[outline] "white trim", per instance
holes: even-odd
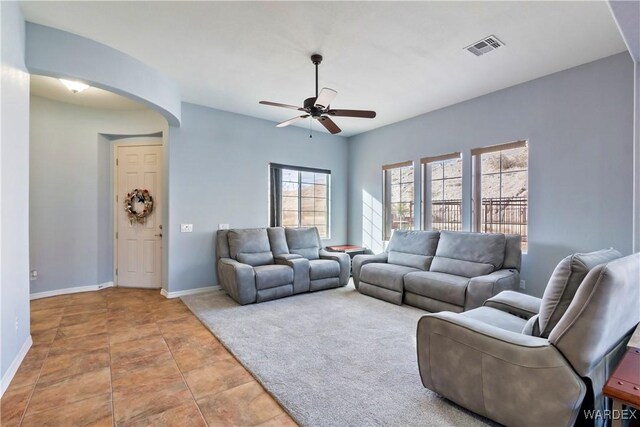
[[[33,343],[31,335],[29,335],[27,339],[9,367],[5,374],[2,378],[0,382],[0,398],[2,396],[10,384],[27,354]]]
[[[180,297],[188,295],[198,294],[207,292],[221,290],[220,286],[216,285],[211,285],[213,286],[209,286],[198,288],[181,291],[168,292],[165,288],[161,289],[161,295],[169,299]]]
[[[114,286],[114,282],[106,282],[101,284],[96,285],[84,286],[75,287],[35,293],[30,294],[30,300],[34,300],[44,298],[61,295],[77,293],[83,292],[96,291]]]

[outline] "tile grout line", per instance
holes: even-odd
[[[154,313],[154,321],[159,330],[162,337],[163,341],[167,347],[176,366],[184,383],[187,387],[197,409],[200,415],[206,426],[210,426],[204,416],[195,396],[185,377],[183,372],[176,360],[172,350],[166,341],[165,336],[163,332],[161,327],[159,326]]]
[[[68,301],[64,304],[62,315],[60,321],[55,329],[56,332],[52,341],[48,345],[47,351],[44,357],[38,373],[38,375],[34,383],[30,394],[22,414],[19,421],[18,426],[22,426],[25,417],[39,381],[45,364],[51,350],[59,329],[62,318],[64,315],[64,310],[68,305],[70,301]],[[31,311],[30,314],[31,317]]]
[[[110,390],[111,404],[112,426],[115,427],[116,425],[116,421],[115,408],[113,386],[113,372],[111,352],[111,330],[109,326],[109,303],[108,294],[104,297],[108,300],[106,301],[107,311],[106,324],[109,355],[109,360],[110,382]]]

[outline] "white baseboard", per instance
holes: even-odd
[[[212,285],[214,286],[209,286],[198,288],[181,291],[168,292],[167,290],[163,289],[161,291],[161,295],[162,295],[169,299],[190,295],[213,291],[221,289],[218,285]]]
[[[27,339],[2,378],[0,382],[0,396],[1,398],[8,387],[18,370],[22,362],[27,354],[33,343],[31,335],[29,335]]]
[[[114,285],[114,282],[106,282],[101,284],[95,285],[75,287],[35,293],[30,294],[30,299],[32,300],[44,298],[61,295],[76,293],[84,292],[95,291],[115,286]]]

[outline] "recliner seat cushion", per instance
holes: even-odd
[[[316,260],[309,260],[309,277],[311,280],[315,280],[336,277],[338,277],[340,273],[340,265],[337,261],[325,259],[320,259]]]
[[[314,227],[309,227],[307,228],[285,228],[286,239],[290,254],[291,253],[298,254],[310,260],[319,259],[319,252],[321,247],[321,243],[317,229]]]
[[[550,333],[560,320],[566,311],[574,297],[579,286],[590,270],[599,265],[616,259],[622,256],[617,250],[610,248],[588,253],[577,253],[563,259],[555,268],[544,291],[538,319],[538,325],[541,337],[548,338]]]
[[[254,267],[255,277],[256,289],[261,290],[294,283],[293,282],[293,270],[291,267],[284,265],[264,265]]]
[[[438,244],[439,232],[435,231],[405,230],[395,230],[392,236],[387,249],[388,253],[388,263],[395,264],[415,268],[422,270],[428,270],[430,266]]]
[[[413,272],[408,274],[404,278],[404,287],[405,291],[463,307],[465,303],[466,290],[469,280],[468,278],[437,272]]]
[[[363,282],[381,287],[399,292],[403,292],[403,277],[408,273],[419,271],[421,271],[415,268],[392,264],[382,263],[373,263],[371,264],[366,264],[362,269],[360,279]]]
[[[527,322],[525,319],[519,317],[497,309],[485,306],[461,313],[461,315],[502,329],[517,333],[521,333]]]
[[[230,256],[240,262],[254,266],[266,265],[274,263],[273,257],[268,236],[266,229],[236,229],[228,231],[228,236]]]
[[[457,232],[442,231],[434,259],[431,266],[430,271],[452,274],[457,276],[474,277],[488,274],[502,267],[504,259],[506,239],[504,234]]]

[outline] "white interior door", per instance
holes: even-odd
[[[116,237],[117,247],[116,284],[124,287],[161,288],[162,254],[162,186],[162,147],[158,145],[137,145],[133,146],[121,145],[116,147],[117,191],[116,203],[117,213],[117,232]],[[125,209],[125,198],[135,189],[148,190],[153,200],[153,210],[143,223],[131,222]]]

